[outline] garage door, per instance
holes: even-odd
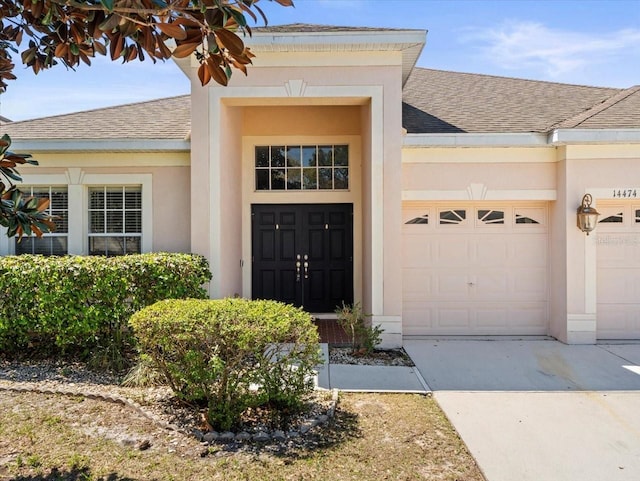
[[[426,204],[408,203],[403,206],[403,332],[408,335],[538,335],[547,333],[548,307],[548,266],[547,204]]]
[[[631,202],[598,203],[597,209],[602,214],[596,230],[597,256],[597,338],[602,339],[640,339],[640,201]]]

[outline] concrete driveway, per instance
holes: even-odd
[[[405,340],[404,346],[433,392],[434,396],[465,442],[489,481],[595,481],[640,480],[640,344],[624,344],[569,346],[553,340]]]

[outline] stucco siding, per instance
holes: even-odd
[[[404,191],[439,190],[452,190],[465,189],[472,184],[482,183],[488,190],[552,190],[556,188],[555,164],[549,163],[451,163],[403,163],[402,168],[402,187]]]
[[[270,136],[349,135],[360,135],[360,106],[281,106],[277,107],[255,106],[244,108],[243,125],[242,129],[243,135],[254,136]]]

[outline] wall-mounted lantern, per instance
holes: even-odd
[[[592,231],[595,229],[598,220],[599,212],[595,208],[591,207],[592,201],[592,196],[589,194],[584,194],[581,205],[577,210],[577,225],[580,230],[588,235]]]

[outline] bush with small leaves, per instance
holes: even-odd
[[[131,337],[127,322],[133,313],[148,305],[165,298],[208,297],[203,286],[211,277],[206,259],[200,256],[185,254],[156,253],[107,258],[96,256],[87,257],[79,256],[49,257],[27,255],[0,257],[0,351],[9,356],[62,356],[102,358],[105,364],[121,363],[124,352],[130,348]]]
[[[209,423],[216,429],[227,430],[238,426],[242,414],[250,407],[267,406],[277,412],[292,413],[301,407],[306,394],[312,391],[314,370],[319,362],[318,333],[310,315],[297,308],[274,301],[235,299],[213,300],[168,300],[159,302],[133,315],[130,321],[141,354],[153,364],[179,398],[186,402],[207,408]]]

